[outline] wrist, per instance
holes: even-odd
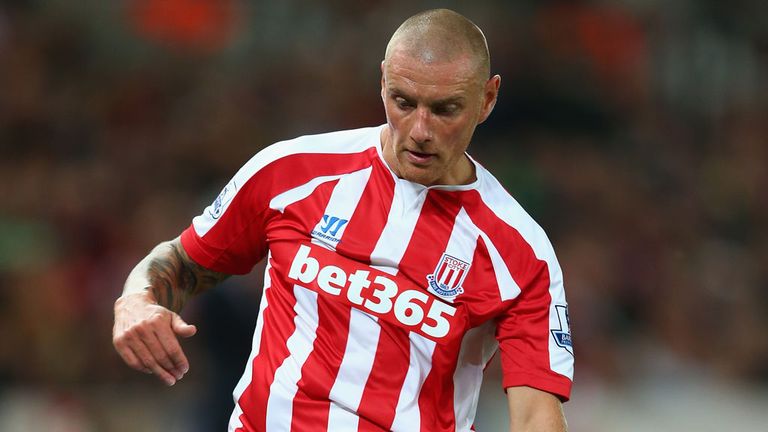
[[[153,292],[152,292],[150,287],[148,287],[137,291],[137,290],[130,291],[126,290],[116,300],[116,305],[121,304],[132,301],[139,301],[145,303],[154,304],[158,304],[158,303]]]

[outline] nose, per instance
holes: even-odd
[[[415,120],[410,133],[410,137],[414,142],[419,144],[428,142],[432,139],[431,124],[431,113],[424,107],[419,107],[414,114],[415,114]]]

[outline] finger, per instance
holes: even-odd
[[[114,345],[118,353],[127,365],[134,369],[139,370],[146,370],[146,369],[143,363],[134,353],[132,349],[124,339],[117,339],[114,341]]]
[[[173,366],[173,372],[177,379],[181,379],[184,374],[188,371],[189,367],[188,361],[183,351],[175,334],[166,329],[163,331],[156,331],[156,336],[160,344],[164,349],[168,358]]]
[[[172,318],[172,326],[175,333],[183,337],[187,338],[193,336],[197,331],[195,326],[186,323],[178,314],[174,314]]]
[[[147,329],[144,333],[142,338],[141,338],[152,356],[157,363],[168,372],[172,374],[178,379],[178,374],[175,367],[168,354],[166,349],[156,334],[162,332],[162,330],[153,329]]]
[[[145,368],[149,370],[160,379],[170,386],[175,384],[176,378],[159,364],[148,348],[141,340],[131,346],[134,353],[141,361]]]

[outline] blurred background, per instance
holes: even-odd
[[[572,431],[768,431],[768,2],[757,0],[472,1],[122,0],[109,1],[3,0],[0,4],[0,431],[223,431],[232,406],[230,393],[248,355],[261,284],[260,271],[235,279],[191,302],[182,315],[200,328],[197,336],[185,343],[192,371],[172,389],[123,365],[111,347],[112,306],[131,267],[158,242],[177,236],[253,153],[273,142],[305,134],[384,123],[379,93],[379,65],[388,38],[403,19],[425,8],[452,7],[479,24],[489,38],[493,72],[503,75],[499,104],[488,122],[479,128],[469,152],[489,168],[549,233],[564,271],[577,359],[573,398],[565,407]],[[497,364],[488,369],[476,425],[479,431],[506,430],[506,406]]]

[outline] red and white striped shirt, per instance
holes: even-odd
[[[260,259],[268,256],[263,295],[253,340],[253,348],[244,373],[234,392],[236,404],[229,426],[229,431],[469,431],[474,420],[483,370],[498,349],[501,353],[504,387],[527,385],[568,399],[574,364],[561,271],[546,235],[488,171],[474,161],[477,180],[468,185],[428,187],[397,178],[383,160],[379,143],[382,126],[298,138],[269,146],[244,165],[216,199],[182,235],[181,240],[189,256],[204,267],[229,274],[247,274]]]

